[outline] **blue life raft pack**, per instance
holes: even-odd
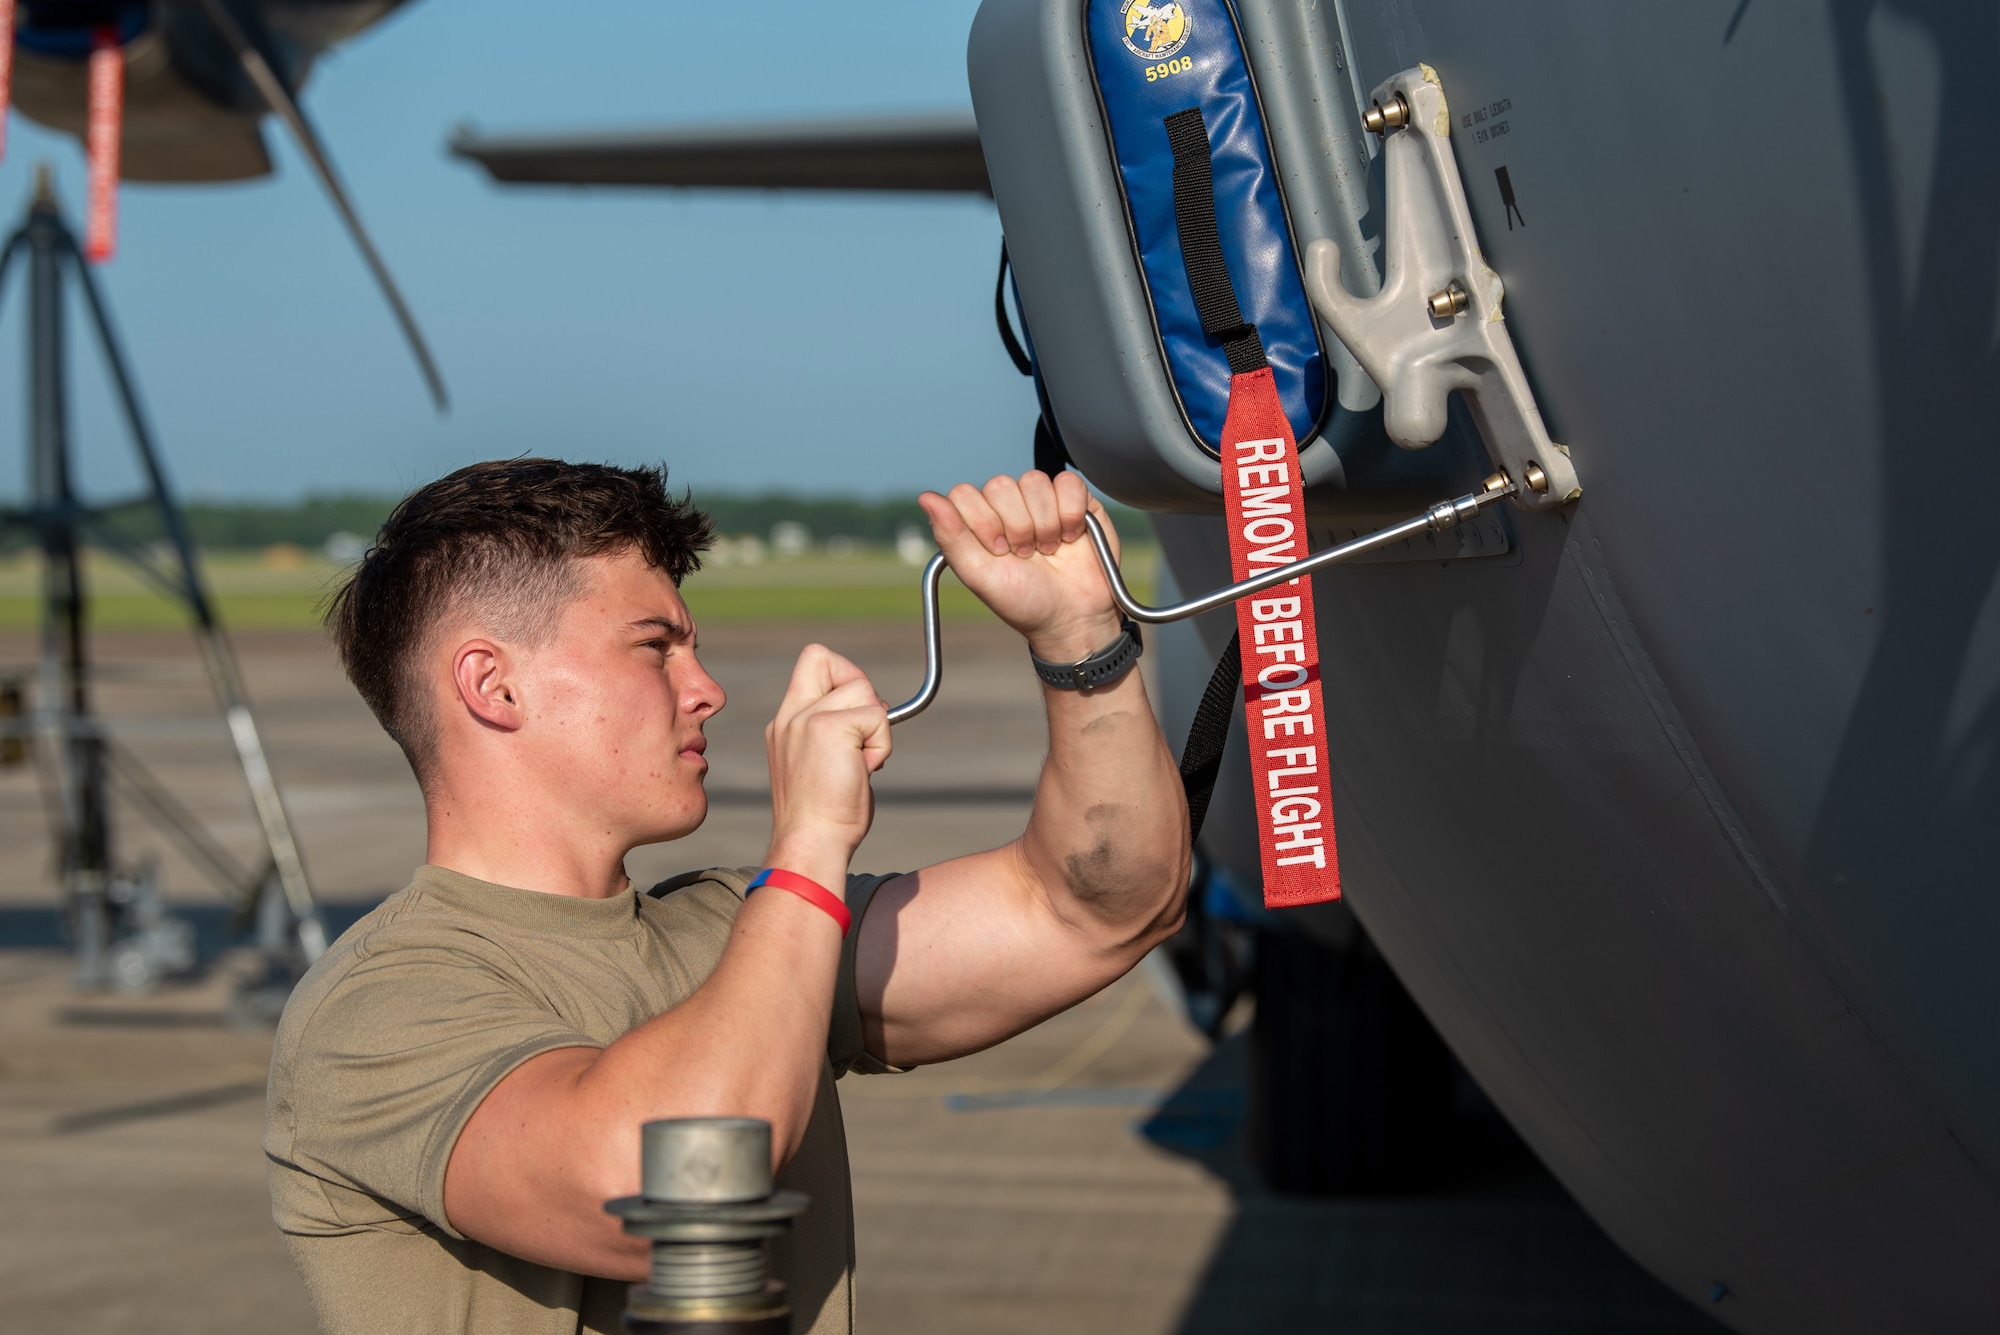
[[[1154,510],[1214,512],[1222,492],[1220,450],[1232,383],[1228,330],[1204,325],[1200,285],[1221,286],[1261,341],[1310,486],[1343,480],[1338,446],[1361,429],[1380,398],[1371,380],[1315,316],[1301,276],[1302,243],[1290,219],[1304,216],[1340,246],[1350,288],[1372,293],[1381,283],[1359,228],[1366,211],[1369,150],[1339,44],[1333,5],[1309,7],[1282,0],[985,0],[972,32],[968,67],[989,173],[1001,215],[1043,411],[1037,462],[1054,450],[1119,499]],[[1188,194],[1175,185],[1206,168],[1220,256],[1183,253]]]

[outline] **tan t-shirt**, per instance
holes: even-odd
[[[564,1047],[602,1047],[688,997],[715,968],[753,871],[716,870],[687,874],[645,893],[590,901],[494,885],[426,865],[410,884],[345,932],[295,989],[280,1023],[269,1082],[265,1147],[274,1212],[327,1335],[425,1335],[472,1331],[482,1335],[618,1335],[626,1285],[531,1264],[468,1239],[450,1228],[442,1202],[445,1173],[456,1139],[475,1108],[500,1080],[532,1056]],[[865,1053],[854,987],[854,930],[844,949],[824,1074],[803,1142],[779,1184],[811,1195],[811,1208],[772,1252],[801,1333],[847,1335],[852,1325],[852,1212],[844,1133],[833,1083],[839,1073],[887,1069]],[[873,890],[889,877],[853,877],[847,890],[857,923]]]

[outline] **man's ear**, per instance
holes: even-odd
[[[472,639],[459,646],[452,658],[453,682],[460,702],[474,717],[487,726],[507,731],[518,729],[525,718],[512,671],[513,664],[506,650],[486,639]]]

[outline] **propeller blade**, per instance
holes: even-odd
[[[309,161],[383,293],[414,354],[440,414],[448,410],[448,393],[425,341],[401,293],[362,222],[319,137],[297,101],[222,0],[201,0],[202,8],[233,49],[241,68],[260,92],[273,113],[280,117]]]

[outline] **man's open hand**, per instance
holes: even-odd
[[[1027,637],[1034,654],[1053,662],[1075,662],[1106,646],[1119,635],[1120,618],[1085,527],[1084,514],[1095,513],[1106,528],[1115,554],[1118,539],[1103,509],[1076,473],[1065,471],[1052,480],[1037,470],[1018,477],[997,475],[980,488],[960,483],[945,497],[929,491],[919,497],[939,546],[957,577],[1007,624]]]
[[[887,761],[891,748],[886,708],[867,677],[856,665],[817,643],[803,649],[777,714],[765,731],[773,801],[772,863],[815,878],[838,894],[850,855],[869,831],[874,807],[869,777]]]

